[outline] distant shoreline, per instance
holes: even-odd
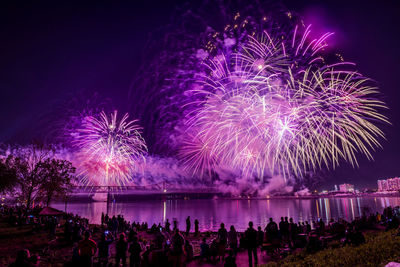
[[[348,194],[344,193],[320,195],[304,195],[300,196],[286,195],[272,195],[267,197],[255,196],[228,196],[221,193],[193,193],[167,194],[163,193],[155,194],[111,194],[110,201],[123,202],[135,201],[168,200],[199,200],[204,199],[227,200],[264,200],[283,199],[300,200],[315,199],[338,198],[347,198],[370,197],[400,197],[400,192],[377,193],[366,193]],[[85,201],[86,202],[107,202],[107,194],[103,194],[101,199],[94,200],[93,198],[94,194],[77,194],[70,196],[67,202],[72,203]],[[65,201],[58,199],[56,202],[60,203]]]

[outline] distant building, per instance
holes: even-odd
[[[384,180],[379,180],[377,181],[378,187],[378,191],[385,191],[383,188],[383,186]]]
[[[350,184],[342,184],[340,185],[339,186],[339,191],[342,192],[354,192],[354,185]]]
[[[395,178],[391,178],[384,180],[385,179],[379,180],[377,181],[378,187],[378,191],[399,191],[400,189],[400,178],[398,177],[393,177]]]

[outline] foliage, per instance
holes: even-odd
[[[357,247],[352,246],[348,246],[337,248],[331,247],[329,248],[314,254],[307,254],[305,251],[289,256],[279,263],[271,263],[264,265],[264,267],[283,266],[354,266],[380,266],[392,261],[398,261],[400,257],[400,237],[396,236],[394,231],[388,231],[390,232],[373,233],[366,235],[366,243]]]
[[[26,204],[27,208],[31,207],[33,201],[38,200],[45,200],[48,205],[53,197],[65,195],[69,191],[75,170],[71,163],[65,160],[55,159],[54,147],[38,144],[32,144],[26,147],[20,147],[13,150],[6,160],[7,167],[15,173],[15,183],[13,189],[14,194],[18,199]]]
[[[45,172],[43,169],[41,164],[48,158],[54,154],[52,149],[41,144],[32,144],[23,148],[21,147],[14,149],[7,159],[9,168],[13,169],[16,174],[16,183],[14,189],[15,196],[21,201],[26,203],[27,208],[31,207],[32,202],[37,198],[37,194],[45,179]]]
[[[53,197],[58,196],[66,196],[68,192],[70,192],[72,185],[71,181],[74,179],[75,168],[73,167],[71,162],[64,160],[56,159],[52,158],[52,159],[49,158],[40,164],[41,171],[44,178],[39,190],[47,205],[48,206],[53,198]]]

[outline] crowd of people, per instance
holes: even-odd
[[[344,245],[348,244],[356,246],[365,242],[363,231],[370,229],[386,228],[386,230],[398,228],[400,224],[400,213],[398,207],[394,209],[390,207],[385,208],[382,214],[378,213],[365,215],[350,222],[341,219],[337,220],[331,219],[327,224],[322,220],[300,222],[296,223],[292,218],[282,217],[277,223],[271,217],[264,227],[257,227],[250,221],[245,232],[239,233],[232,224],[228,230],[223,222],[216,233],[200,233],[199,228],[199,221],[195,218],[193,230],[191,217],[186,218],[186,228],[180,231],[176,219],[171,224],[169,220],[165,221],[164,225],[154,223],[150,228],[146,222],[129,222],[121,215],[110,217],[106,214],[102,214],[101,225],[89,225],[88,220],[71,214],[64,214],[62,218],[50,217],[38,217],[34,215],[38,213],[39,209],[33,209],[26,212],[23,207],[10,207],[2,206],[0,210],[3,217],[7,217],[9,223],[17,225],[22,224],[32,224],[35,231],[49,231],[49,235],[56,237],[55,227],[59,229],[57,238],[72,246],[72,257],[64,266],[121,266],[143,267],[150,266],[184,266],[195,258],[201,261],[214,263],[222,262],[225,267],[237,267],[236,256],[241,251],[247,251],[249,266],[256,266],[258,262],[257,254],[260,250],[272,257],[281,258],[295,250],[304,249],[311,253],[325,248],[330,241],[339,240]],[[10,266],[38,266],[39,259],[37,255],[30,255],[29,251],[25,249],[18,252],[16,259]]]

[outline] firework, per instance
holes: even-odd
[[[154,40],[141,70],[131,90],[134,116],[145,118],[152,148],[159,153],[178,157],[195,178],[235,186],[245,184],[261,191],[267,187],[269,179],[290,179],[290,184],[301,183],[302,177],[315,175],[319,169],[334,168],[344,160],[355,166],[360,153],[370,159],[384,136],[378,125],[389,122],[381,113],[386,105],[377,99],[379,92],[373,81],[363,76],[355,70],[355,64],[344,61],[341,55],[331,52],[328,43],[333,33],[329,32],[315,38],[310,25],[306,26],[298,15],[287,11],[284,7],[267,2],[263,6],[257,1],[236,1],[232,7],[224,1],[218,1],[181,13],[165,31],[166,35]],[[136,106],[137,99],[141,99],[142,106]],[[242,13],[231,13],[239,9]]]
[[[136,121],[129,121],[126,113],[119,121],[117,117],[117,111],[115,111],[108,117],[104,111],[97,117],[89,116],[84,119],[82,124],[82,128],[77,130],[76,138],[73,142],[75,147],[78,149],[77,155],[78,171],[82,178],[82,183],[89,185],[116,186],[126,185],[132,181],[132,175],[138,170],[139,162],[143,160],[147,149],[145,142],[140,133],[141,129],[136,123]]]
[[[379,121],[389,123],[385,117],[378,110],[385,107],[384,103],[374,98],[378,91],[371,81],[355,71],[348,70],[355,64],[344,62],[327,64],[322,52],[327,46],[327,38],[333,34],[328,32],[317,39],[309,39],[311,28],[295,26],[290,34],[276,34],[265,31],[258,35],[249,35],[236,50],[229,53],[223,51],[204,60],[205,74],[199,81],[200,87],[188,90],[190,95],[194,95],[195,100],[186,105],[187,114],[186,118],[187,132],[190,141],[183,144],[180,154],[184,162],[197,173],[201,175],[218,166],[226,166],[239,171],[241,176],[261,178],[276,174],[300,176],[310,170],[314,171],[323,167],[333,168],[339,164],[340,159],[344,159],[353,165],[357,165],[356,153],[362,153],[371,159],[371,151],[379,146],[379,138],[384,137],[383,132],[374,123]]]

